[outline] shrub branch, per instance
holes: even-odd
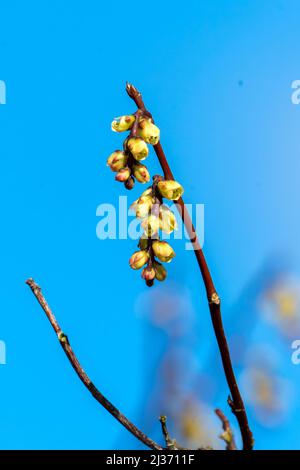
[[[232,411],[236,417],[241,432],[244,450],[252,450],[254,443],[253,436],[249,426],[245,407],[238,386],[235,376],[232,364],[228,345],[224,330],[221,314],[221,301],[214,285],[213,280],[191,219],[182,198],[180,198],[176,205],[192,244],[193,244],[194,251],[202,276],[206,291],[211,318],[220,353],[226,378],[231,394],[228,401]],[[141,93],[131,84],[127,82],[126,90],[131,99],[132,98],[140,112],[153,119],[151,114],[146,108]],[[164,174],[165,179],[175,180],[160,141],[154,147],[154,149]]]
[[[139,440],[148,447],[155,450],[163,450],[161,446],[151,439],[140,430],[105,397],[96,387],[92,382],[80,364],[69,342],[68,338],[61,329],[54,315],[41,291],[41,289],[31,277],[25,282],[28,284],[37,300],[44,311],[49,321],[57,336],[61,346],[64,351],[77,375],[95,399],[117,420],[130,432]]]

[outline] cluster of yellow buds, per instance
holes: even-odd
[[[107,164],[116,175],[115,177],[116,181],[122,182],[127,189],[133,189],[136,180],[141,183],[146,183],[150,181],[150,175],[146,166],[139,162],[146,159],[149,153],[148,144],[156,145],[159,141],[160,133],[159,128],[155,125],[150,117],[140,116],[138,112],[133,115],[125,115],[117,118],[112,122],[111,127],[113,131],[118,132],[130,131],[129,135],[125,140],[123,144],[123,151],[117,150],[111,154],[107,160]]]
[[[163,198],[173,201],[177,201],[183,193],[183,188],[177,181],[167,180],[160,176],[154,176],[152,185],[132,204],[131,208],[135,213],[136,217],[141,220],[141,226],[144,232],[138,244],[139,250],[132,255],[129,261],[130,267],[135,270],[142,269],[142,277],[148,286],[152,286],[155,279],[162,282],[167,276],[167,272],[162,263],[168,263],[176,256],[173,248],[165,241],[159,239],[159,231],[169,234],[178,228],[175,216],[168,206],[163,203]],[[115,180],[123,183],[127,189],[133,189],[136,180],[141,183],[146,183],[150,181],[150,175],[146,166],[140,162],[147,158],[149,153],[148,144],[153,145],[158,144],[160,136],[159,128],[154,123],[149,114],[140,109],[135,114],[122,116],[113,121],[111,127],[114,132],[130,131],[123,144],[123,150],[116,150],[108,157],[107,164],[111,170],[116,173]]]
[[[177,182],[170,180],[164,180],[159,176],[154,176],[152,186],[142,193],[140,197],[132,204],[131,208],[134,212],[137,218],[141,219],[141,223],[144,233],[139,242],[139,250],[132,255],[129,261],[130,267],[135,270],[143,268],[142,273],[142,277],[148,286],[152,286],[154,280],[162,281],[167,277],[167,272],[161,262],[168,263],[174,258],[175,253],[172,247],[165,241],[159,239],[159,230],[167,234],[169,234],[177,229],[177,222],[174,214],[167,205],[163,204],[162,199],[166,197],[171,200],[178,200],[183,192],[182,186]]]

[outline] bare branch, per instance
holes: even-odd
[[[229,421],[224,414],[220,409],[216,409],[215,412],[221,421],[222,422],[223,432],[219,437],[226,442],[226,450],[237,450],[237,448],[235,442],[233,433],[231,429]]]
[[[159,419],[161,424],[162,430],[163,435],[166,443],[166,448],[170,450],[178,450],[178,448],[176,444],[176,441],[170,437],[167,426],[167,417],[165,416],[160,416]]]
[[[231,408],[239,424],[242,437],[244,450],[252,450],[254,443],[253,436],[249,426],[245,407],[236,380],[230,356],[230,354],[224,330],[221,314],[221,301],[218,295],[215,287],[203,252],[200,245],[196,232],[189,214],[182,198],[177,201],[177,208],[182,219],[191,242],[193,245],[195,254],[201,273],[206,290],[211,318],[220,353],[227,382],[232,396],[231,401]],[[160,141],[154,148],[164,174],[165,179],[175,180]],[[152,116],[146,108],[141,93],[131,84],[127,83],[126,88],[127,93],[134,101],[138,108],[146,115]]]
[[[163,448],[151,439],[140,430],[130,421],[97,389],[81,366],[73,350],[72,349],[68,339],[61,329],[54,315],[41,291],[41,289],[32,278],[31,278],[26,281],[44,311],[52,326],[64,351],[77,375],[89,391],[98,402],[117,420],[130,432],[139,440],[148,447],[155,450],[162,450]]]

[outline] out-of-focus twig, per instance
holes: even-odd
[[[176,441],[170,437],[167,426],[167,417],[165,416],[161,416],[160,415],[159,420],[161,424],[162,431],[166,444],[167,449],[172,450],[177,450],[179,449],[176,444]]]
[[[226,450],[237,450],[237,448],[235,442],[234,437],[229,421],[222,411],[220,409],[216,409],[215,412],[221,421],[222,422],[223,432],[219,437],[226,442]]]

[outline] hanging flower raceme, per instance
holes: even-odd
[[[151,118],[142,116],[140,112],[130,115],[126,115],[116,118],[112,122],[111,127],[114,132],[124,132],[129,131],[129,135],[125,140],[123,144],[123,151],[117,150],[110,155],[106,163],[110,167],[112,171],[117,172],[116,181],[123,182],[126,189],[130,189],[134,188],[135,180],[143,184],[149,182],[150,176],[146,166],[138,162],[145,160],[148,156],[149,152],[148,144],[156,145],[158,143],[160,134],[159,128],[154,124]]]
[[[142,269],[142,277],[148,286],[152,286],[155,279],[159,281],[164,281],[168,273],[162,263],[169,263],[175,256],[174,250],[167,242],[160,239],[160,231],[168,235],[178,228],[174,213],[163,202],[163,198],[170,200],[177,201],[183,193],[183,188],[177,181],[167,180],[160,176],[154,176],[152,185],[130,206],[141,223],[143,234],[138,243],[138,251],[134,252],[129,261],[130,267],[135,270]],[[133,189],[136,180],[143,184],[150,182],[150,175],[148,169],[142,162],[148,157],[149,151],[148,144],[155,145],[159,142],[160,131],[148,113],[138,110],[135,114],[122,116],[114,120],[111,125],[112,130],[116,132],[129,132],[123,143],[123,150],[116,150],[108,157],[107,164],[115,174],[115,180],[124,183],[125,189]]]
[[[143,229],[143,234],[138,245],[141,251],[133,254],[129,262],[130,266],[134,269],[138,269],[143,267],[142,276],[148,286],[152,286],[155,279],[159,281],[166,280],[167,272],[161,262],[168,263],[175,257],[175,253],[172,247],[166,241],[160,240],[159,231],[169,234],[177,229],[177,222],[174,214],[167,205],[163,204],[163,193],[178,199],[183,192],[183,187],[174,181],[166,181],[160,176],[155,176],[151,187],[144,191],[141,195],[131,206],[137,218],[141,219],[141,226]],[[137,253],[147,253],[148,257],[144,264],[138,263],[139,268],[136,268],[137,264],[132,261],[135,257]],[[167,185],[161,185],[161,183],[167,183]],[[142,259],[145,260],[145,254]],[[171,187],[168,183],[172,183]]]

